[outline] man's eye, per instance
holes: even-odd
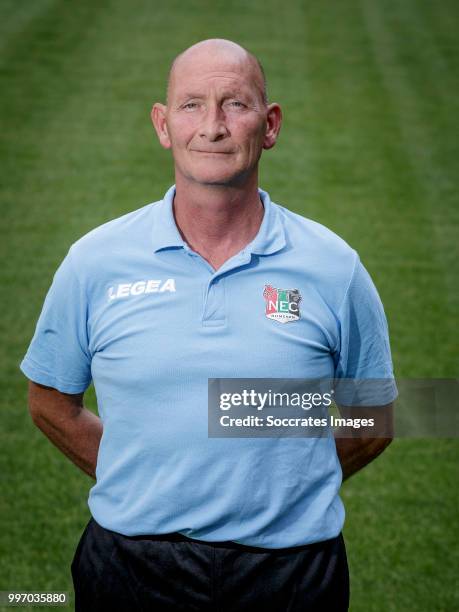
[[[245,106],[243,103],[237,100],[234,100],[229,102],[230,106],[236,107],[237,108],[241,108]]]
[[[199,105],[195,102],[187,102],[189,103],[185,103],[182,108],[186,109],[187,110],[194,110]]]

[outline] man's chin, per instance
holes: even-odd
[[[248,172],[228,172],[224,173],[210,172],[208,173],[205,172],[201,173],[197,173],[187,177],[191,181],[196,184],[204,186],[229,187],[239,186],[247,180]]]

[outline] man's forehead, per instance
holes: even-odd
[[[220,93],[249,93],[253,88],[253,74],[249,71],[241,71],[229,69],[210,69],[203,70],[193,70],[182,73],[177,73],[173,80],[172,95],[179,96],[186,94],[200,94],[206,92],[214,87],[218,87]]]
[[[230,85],[236,83],[241,87],[251,88],[254,82],[263,93],[264,87],[263,76],[256,59],[243,48],[229,41],[216,41],[210,40],[193,46],[177,57],[172,66],[169,79],[168,96],[173,92],[188,90],[192,84],[206,86],[212,81]]]
[[[250,83],[254,76],[254,70],[252,65],[247,61],[235,61],[231,58],[207,56],[209,57],[191,57],[177,63],[171,74],[171,82],[175,86],[180,86],[189,81],[199,82],[203,83],[212,79],[220,79],[223,81],[234,81]]]

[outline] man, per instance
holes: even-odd
[[[230,40],[208,40],[194,45],[176,58],[170,72],[166,105],[154,104],[151,117],[162,147],[172,150],[176,182],[162,200],[98,228],[73,245],[55,277],[22,369],[30,379],[30,410],[35,423],[73,462],[97,480],[88,497],[92,517],[81,539],[72,566],[77,610],[347,610],[349,594],[346,556],[341,531],[345,514],[338,493],[341,481],[371,461],[389,442],[383,439],[348,439],[318,438],[212,439],[207,434],[207,386],[209,378],[393,378],[385,318],[379,298],[355,251],[327,229],[272,203],[267,193],[258,189],[258,164],[262,150],[274,147],[282,123],[279,104],[267,104],[264,74],[256,58]],[[286,290],[294,294],[295,318],[285,325],[265,312],[264,293]],[[100,418],[83,408],[83,393],[94,380]],[[396,394],[392,383],[380,403],[390,405]]]

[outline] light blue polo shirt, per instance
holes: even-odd
[[[89,494],[89,507],[96,521],[106,528],[127,535],[179,533],[204,541],[228,541],[268,548],[290,547],[328,539],[340,534],[345,511],[338,494],[342,476],[333,438],[209,438],[207,416],[208,378],[392,378],[392,368],[386,320],[377,291],[354,250],[328,229],[271,202],[268,194],[260,189],[265,214],[256,238],[216,271],[183,241],[175,224],[172,207],[175,188],[170,188],[163,199],[95,229],[74,244],[55,275],[30,346],[20,368],[29,379],[67,393],[83,393],[93,380],[104,428],[97,463],[97,480]],[[285,323],[267,316],[264,292],[267,286],[280,291],[297,289],[300,297],[298,318]],[[392,402],[396,394],[395,384],[380,403]]]

